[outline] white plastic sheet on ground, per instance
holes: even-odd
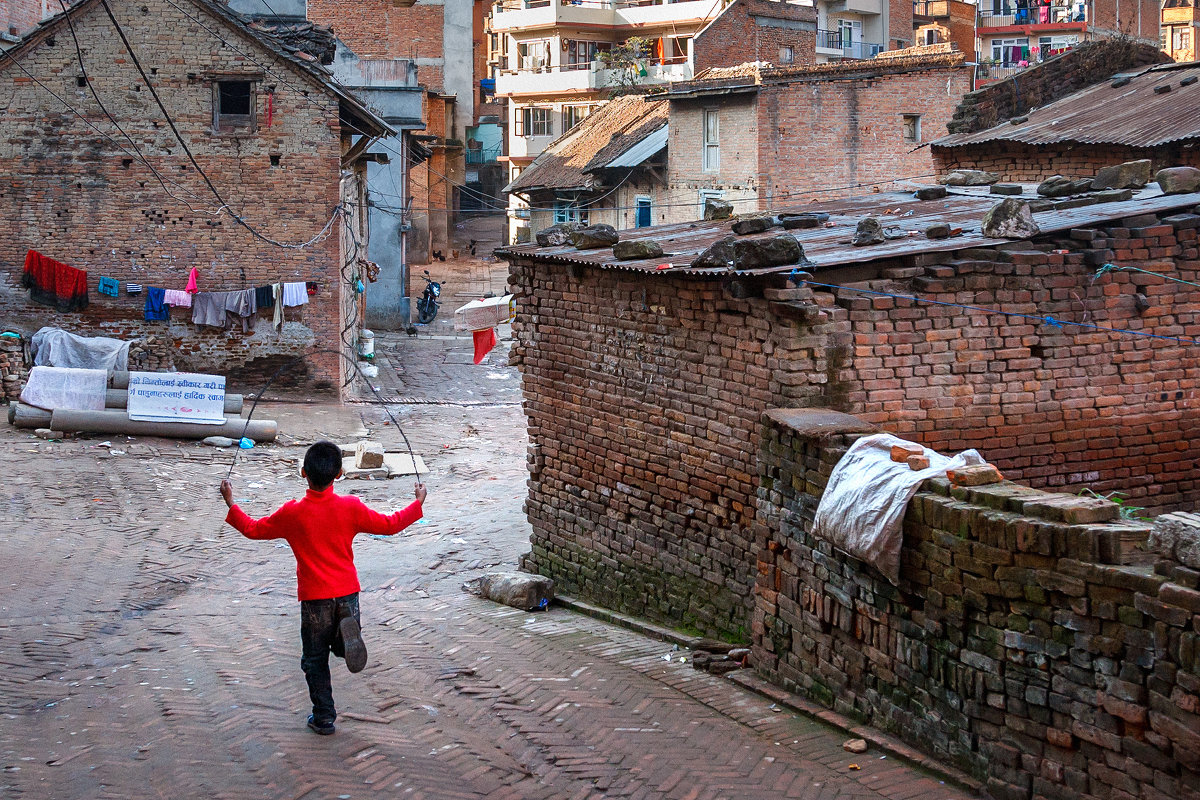
[[[833,469],[815,516],[814,535],[831,543],[844,552],[875,567],[894,584],[898,584],[902,541],[902,520],[909,501],[924,480],[944,475],[946,470],[986,463],[976,450],[967,450],[952,458],[889,434],[875,434],[857,440]],[[918,471],[912,470],[907,464],[892,461],[890,455],[894,444],[921,451],[930,459],[930,468]]]
[[[82,369],[40,366],[34,366],[31,370],[28,380],[20,395],[20,402],[48,410],[104,410],[107,381],[107,371],[102,369]]]
[[[105,337],[84,337],[51,327],[43,327],[32,336],[30,346],[35,365],[45,366],[126,371],[128,366],[129,342]]]

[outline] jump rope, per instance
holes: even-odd
[[[303,364],[305,357],[318,354],[333,354],[345,359],[366,384],[402,438],[412,461],[414,472],[416,468],[416,457],[412,447],[404,431],[377,390],[363,372],[356,361],[343,351],[331,349],[319,348],[308,350],[304,355],[291,357],[275,370],[263,386],[255,395],[244,425],[241,438],[243,441],[258,403],[277,377],[288,369]],[[240,446],[235,449],[232,461],[226,479],[230,478],[235,467],[242,448]],[[425,486],[417,473],[417,485]]]

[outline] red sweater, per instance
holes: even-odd
[[[308,489],[303,499],[290,501],[268,517],[256,520],[244,513],[236,504],[230,507],[226,521],[248,538],[262,540],[283,538],[290,545],[297,562],[298,595],[301,601],[340,597],[359,591],[360,587],[353,558],[352,541],[359,532],[380,535],[394,535],[422,517],[422,506],[417,500],[401,511],[388,516],[371,510],[358,497],[337,495],[331,486],[322,491]]]

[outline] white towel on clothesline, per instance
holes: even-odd
[[[192,305],[192,295],[183,290],[174,290],[168,289],[164,291],[164,303],[170,306],[179,307],[186,307],[190,308]]]
[[[298,306],[308,303],[307,287],[305,282],[289,282],[283,284],[283,306],[288,307]]]

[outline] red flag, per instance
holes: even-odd
[[[494,328],[473,331],[474,347],[474,363],[479,365],[496,344],[496,337]]]

